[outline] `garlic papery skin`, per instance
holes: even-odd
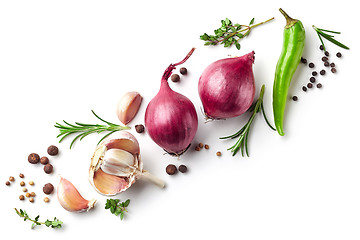
[[[140,154],[139,144],[135,137],[130,133],[126,131],[120,131],[104,139],[96,148],[91,161],[89,172],[89,181],[99,193],[108,196],[115,195],[128,189],[137,179],[141,179],[152,182],[162,188],[166,185],[164,182],[143,169],[143,165]]]
[[[71,182],[63,178],[61,178],[57,188],[57,197],[60,204],[65,210],[73,212],[78,212],[87,211],[94,207],[96,201],[95,199],[89,200],[84,199],[75,187]]]
[[[122,96],[118,103],[117,108],[117,115],[119,119],[122,123],[126,125],[127,124],[135,117],[136,113],[137,113],[142,101],[142,97],[138,92],[132,91],[134,92],[128,92]]]
[[[136,171],[136,167],[134,167],[135,163],[135,159],[134,155],[128,152],[121,149],[108,149],[105,153],[104,155],[103,162],[101,166],[101,169],[106,173],[114,175],[119,176],[125,177],[129,175],[130,172]]]

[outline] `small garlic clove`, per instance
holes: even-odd
[[[61,206],[68,211],[74,212],[78,212],[87,211],[94,207],[96,201],[95,199],[91,200],[87,200],[83,198],[73,184],[69,181],[63,178],[61,178],[57,188],[57,194],[58,200]]]
[[[133,119],[138,111],[139,108],[142,101],[142,96],[137,92],[129,92],[122,96],[122,97],[119,101],[117,107],[117,115],[119,119],[122,123],[126,125],[127,124]]]
[[[129,184],[124,178],[109,174],[106,173],[100,169],[98,169],[90,180],[95,189],[101,194],[109,196],[118,194],[119,193],[126,190],[126,189],[130,187],[134,180]]]
[[[135,159],[134,155],[128,152],[121,149],[110,149],[108,150],[107,150],[104,156],[102,166],[101,164],[101,169],[106,173],[118,176],[124,176],[124,177],[128,176],[134,172],[135,170],[136,172],[136,167],[134,167],[135,163]]]

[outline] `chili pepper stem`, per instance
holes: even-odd
[[[279,11],[282,13],[286,20],[286,24],[285,28],[289,28],[295,24],[298,20],[296,19],[291,18],[282,8],[279,8]]]

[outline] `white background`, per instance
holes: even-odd
[[[205,239],[360,239],[360,185],[358,144],[359,128],[358,26],[356,1],[178,1],[48,1],[0,1],[0,79],[1,83],[0,104],[1,109],[0,226],[1,234],[12,239],[36,238],[59,239],[66,237],[94,238]],[[89,162],[100,136],[92,135],[75,144],[74,149],[69,150],[70,138],[58,145],[58,131],[53,125],[59,121],[99,123],[90,112],[91,108],[106,120],[118,123],[115,108],[118,100],[127,91],[139,91],[144,99],[138,114],[130,126],[144,122],[144,115],[147,104],[158,91],[162,74],[169,64],[180,61],[192,47],[198,48],[184,65],[190,73],[177,84],[170,82],[170,87],[191,99],[197,109],[199,120],[198,132],[192,144],[203,142],[210,145],[210,150],[197,152],[192,148],[178,159],[167,155],[146,134],[140,135],[131,129],[140,142],[144,168],[166,181],[166,189],[139,181],[128,190],[116,197],[122,200],[132,199],[123,222],[104,208],[106,197],[100,195],[92,188],[87,179]],[[254,72],[258,95],[261,84],[266,84],[264,104],[269,119],[273,124],[272,105],[272,86],[275,67],[282,45],[282,34],[285,21],[277,8],[282,7],[289,15],[302,20],[306,30],[306,42],[304,57],[315,63],[317,72],[322,69],[320,42],[311,25],[342,32],[336,39],[350,46],[349,52],[326,42],[332,60],[336,63],[338,72],[316,78],[323,84],[323,89],[312,89],[305,93],[300,88],[308,82],[312,70],[300,64],[288,93],[299,97],[298,102],[288,101],[285,119],[285,136],[281,137],[267,127],[261,116],[257,116],[250,134],[249,145],[250,157],[233,156],[226,150],[234,141],[222,141],[217,138],[235,132],[247,121],[249,114],[232,119],[205,124],[197,91],[198,79],[205,67],[213,61],[230,56],[240,56],[254,50],[256,54]],[[251,35],[241,41],[242,48],[205,47],[198,37],[205,32],[210,33],[227,17],[234,22],[246,24],[255,16],[255,23],[275,17],[273,21],[253,29]],[[55,194],[50,196],[51,203],[43,203],[42,185],[48,182],[57,185],[60,175],[71,181],[85,198],[98,198],[96,208],[86,213],[68,213],[59,204]],[[29,222],[24,222],[15,214],[14,207],[25,209],[33,217],[40,213],[40,221],[57,217],[64,222],[63,229],[54,230],[41,226],[31,231]],[[57,144],[61,154],[50,159],[55,171],[47,176],[40,166],[29,165],[27,155],[33,151],[43,156],[50,144]],[[19,172],[25,173],[25,181],[35,180],[35,187],[26,186],[36,193],[35,203],[21,202],[17,199],[21,192]],[[167,175],[164,168],[170,163],[187,165],[189,170],[186,174]],[[11,174],[17,179],[10,187],[5,186],[5,182]],[[339,51],[344,54],[340,60],[334,56]],[[223,156],[219,158],[214,154],[222,150]]]

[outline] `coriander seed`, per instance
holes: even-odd
[[[204,147],[205,149],[209,149],[209,145],[207,144],[205,144]]]
[[[34,184],[34,182],[33,181],[29,181],[29,185],[33,186]]]
[[[25,186],[25,182],[23,181],[21,181],[20,184],[20,186]]]
[[[20,195],[19,198],[19,200],[24,200],[25,199],[24,195]]]
[[[204,144],[202,143],[200,143],[198,144],[199,148],[203,148],[204,146]]]
[[[27,188],[23,188],[22,190],[23,192],[27,192],[28,191]]]
[[[10,182],[14,182],[15,180],[16,179],[12,176],[10,176],[9,179]]]
[[[31,195],[30,194],[30,193],[27,192],[25,195],[28,199]]]
[[[222,154],[219,150],[216,154],[217,156],[221,156]]]
[[[19,176],[20,178],[24,178],[24,174],[20,173]]]
[[[5,185],[6,183],[6,186],[10,186],[11,182],[10,184],[10,181],[6,181]]]
[[[30,195],[31,197],[35,197],[36,196],[35,192],[31,192]]]
[[[200,147],[198,145],[196,146],[195,147],[195,151],[200,151]]]
[[[42,200],[47,203],[51,200],[47,197],[46,197]]]
[[[29,202],[33,203],[34,202],[34,198],[30,197],[32,198],[29,198]]]

